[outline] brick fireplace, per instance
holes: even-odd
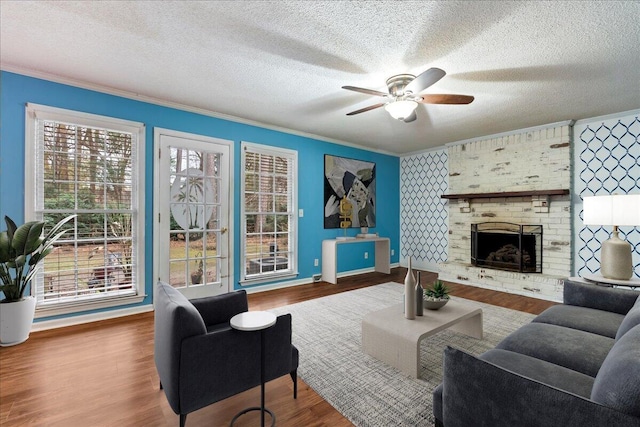
[[[562,279],[568,277],[571,271],[571,216],[569,187],[571,178],[570,161],[571,128],[569,122],[548,127],[492,139],[478,140],[448,146],[449,172],[449,186],[447,195],[449,206],[449,242],[448,261],[439,264],[440,277],[445,280],[546,299],[562,301]],[[495,222],[515,224],[538,225],[544,230],[541,240],[544,256],[541,267],[542,273],[507,271],[486,265],[471,265],[471,232],[472,224]]]

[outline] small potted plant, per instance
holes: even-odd
[[[28,222],[18,227],[9,217],[5,216],[7,230],[0,233],[0,290],[4,295],[4,299],[0,300],[0,346],[7,346],[19,344],[28,338],[33,320],[36,302],[34,296],[24,296],[42,261],[54,249],[53,245],[67,230],[61,230],[64,224],[76,216],[72,215],[58,222],[47,234],[43,235],[44,222],[38,221]]]
[[[196,257],[200,257],[196,263],[196,270],[192,271],[190,275],[191,275],[191,281],[193,285],[201,284],[202,283],[203,271],[203,266],[202,253],[200,251],[196,256]]]
[[[431,310],[437,310],[445,305],[450,299],[449,294],[449,290],[444,284],[441,280],[436,280],[433,285],[429,288],[425,290],[424,297],[424,307]]]

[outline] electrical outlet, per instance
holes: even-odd
[[[391,251],[391,256],[394,256],[395,252],[392,248]]]
[[[319,264],[319,259],[314,259],[314,265],[316,268]]]
[[[364,259],[368,259],[368,252],[365,252],[364,255]]]

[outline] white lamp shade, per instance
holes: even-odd
[[[403,100],[395,101],[390,103],[385,106],[385,110],[395,119],[402,120],[408,118],[413,112],[417,107],[417,102],[413,101]]]
[[[583,221],[585,225],[635,226],[640,225],[640,194],[632,195],[617,195],[595,196],[587,196],[583,198]]]

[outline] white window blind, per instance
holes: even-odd
[[[111,301],[138,295],[144,286],[141,282],[140,201],[138,195],[140,181],[139,148],[145,127],[104,117],[99,117],[44,107],[30,106],[29,111],[33,128],[34,151],[26,157],[27,164],[32,163],[34,184],[31,205],[27,207],[26,214],[34,219],[46,221],[45,231],[67,215],[76,214],[75,220],[67,224],[68,231],[45,260],[34,284],[38,310],[54,309],[61,306],[85,305],[107,300]]]
[[[259,280],[263,281],[297,274],[297,161],[296,151],[248,143],[242,143],[242,229],[242,248],[243,268],[241,281],[249,282]]]

